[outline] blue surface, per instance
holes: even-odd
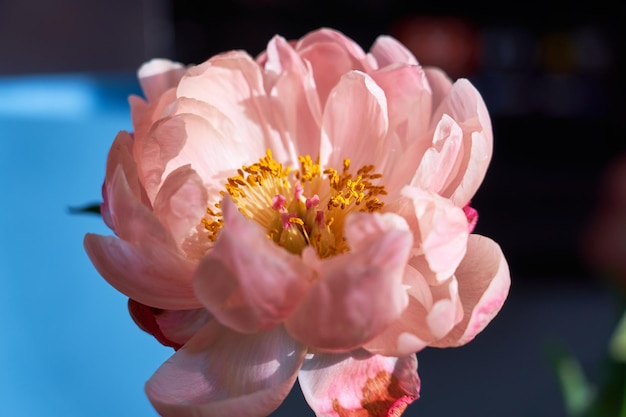
[[[86,232],[110,234],[98,215],[70,214],[69,207],[99,202],[107,150],[119,129],[131,129],[127,95],[139,91],[133,75],[102,75],[97,78],[82,74],[42,77],[29,76],[0,78],[0,189],[2,193],[0,210],[0,416],[25,417],[65,417],[156,416],[143,391],[143,384],[172,351],[163,347],[136,327],[127,313],[125,297],[114,290],[95,271],[83,249],[82,240]]]

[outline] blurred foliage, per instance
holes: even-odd
[[[611,338],[606,345],[605,356],[601,364],[600,379],[594,383],[586,379],[581,365],[577,358],[563,345],[554,345],[549,349],[548,354],[549,359],[560,386],[566,411],[568,417],[626,417],[626,297],[620,292],[618,296],[621,314]]]

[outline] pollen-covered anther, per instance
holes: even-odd
[[[242,166],[234,176],[227,178],[222,195],[230,197],[245,216],[261,225],[267,232],[268,238],[293,253],[300,254],[306,246],[313,246],[320,257],[327,257],[348,251],[348,246],[343,236],[343,224],[346,217],[351,211],[364,211],[373,212],[382,209],[384,204],[378,197],[386,194],[384,186],[375,184],[383,175],[376,173],[373,165],[366,165],[357,170],[355,175],[351,173],[351,161],[347,158],[343,160],[341,172],[333,168],[322,169],[319,160],[315,161],[308,155],[298,157],[299,168],[292,170],[273,159],[272,153],[269,149],[258,162],[249,166]],[[215,241],[223,224],[221,213],[207,208],[207,216],[202,221],[211,241]],[[214,206],[219,209],[219,203]]]

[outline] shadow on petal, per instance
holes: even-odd
[[[467,254],[457,270],[456,275],[459,286],[459,293],[464,313],[463,319],[444,338],[430,345],[440,347],[460,346],[469,342],[486,327],[501,309],[508,295],[510,287],[510,274],[508,266],[501,249],[497,243],[490,239],[479,235],[470,235]]]
[[[279,406],[292,388],[304,358],[305,348],[292,338],[279,326],[270,331],[249,335],[237,333],[212,321],[203,327],[189,342],[162,365],[146,384],[146,392],[155,409],[164,417],[265,417]]]

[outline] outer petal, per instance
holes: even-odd
[[[311,32],[302,38],[294,46],[302,58],[309,62],[313,71],[317,92],[323,108],[331,91],[343,75],[352,70],[356,70],[368,72],[374,68],[375,63],[368,62],[368,58],[360,46],[339,32],[328,28],[324,28]]]
[[[339,31],[329,28],[322,28],[308,33],[297,42],[296,49],[301,50],[310,46],[327,43],[333,43],[339,46],[344,50],[357,62],[361,62],[367,59],[366,55],[362,48],[355,42]],[[359,69],[355,64],[351,69]]]
[[[412,354],[426,347],[433,338],[427,323],[428,309],[433,303],[432,294],[424,279],[415,268],[408,266],[405,271],[404,283],[412,293],[406,308],[397,319],[392,322],[385,330],[363,346],[367,350],[372,353],[388,356],[404,356]]]
[[[154,59],[142,65],[138,71],[138,76],[145,98],[136,95],[132,95],[128,98],[131,109],[131,113],[134,130],[136,136],[140,143],[146,135],[151,125],[161,118],[161,114],[166,107],[175,100],[175,88],[187,69],[182,64],[164,59]]]
[[[459,292],[464,312],[464,316],[461,322],[453,328],[451,332],[440,340],[431,345],[440,347],[459,346],[469,342],[480,332],[484,329],[500,310],[508,294],[510,286],[510,278],[508,266],[499,245],[490,239],[479,235],[471,235],[468,244],[468,252],[456,272],[456,276],[459,283]]]
[[[145,190],[139,180],[137,166],[133,158],[133,138],[127,131],[120,131],[116,137],[112,145],[107,158],[105,181],[102,188],[103,202],[101,205],[101,214],[106,225],[115,232],[115,226],[112,216],[110,203],[108,195],[112,179],[117,169],[122,171],[131,194],[145,205],[150,205]]]
[[[420,381],[417,372],[417,360],[415,355],[399,358],[371,355],[361,349],[353,352],[339,355],[325,354],[316,354],[305,360],[299,375],[299,382],[306,400],[318,417],[399,417],[410,403],[419,397]]]
[[[466,216],[462,209],[453,205],[450,201],[434,193],[411,187],[404,187],[402,194],[411,204],[404,205],[400,211],[407,220],[414,234],[416,243],[411,262],[427,279],[429,283],[435,284],[449,278],[454,272],[465,254],[468,236],[468,225]]]
[[[122,169],[125,178],[132,195],[137,199],[141,201],[145,204],[149,204],[145,192],[138,176],[137,167],[136,163],[133,158],[133,146],[134,140],[130,133],[126,131],[120,131],[117,135],[112,145],[107,158],[105,178],[110,179],[114,176],[115,172],[118,168]]]
[[[122,167],[118,167],[111,177],[107,177],[105,186],[110,219],[118,236],[127,241],[134,243],[140,242],[145,243],[150,242],[166,247],[173,251],[177,249],[176,244],[170,233],[149,208],[138,199],[128,182]]]
[[[471,147],[469,151],[466,151],[469,157],[466,161],[467,165],[462,165],[459,173],[463,175],[458,183],[452,182],[450,187],[442,192],[442,195],[450,195],[450,199],[459,206],[463,206],[469,203],[477,191],[485,176],[491,158],[492,150],[491,138],[487,136],[484,132],[473,132],[471,135]],[[468,147],[468,140],[464,138],[466,150]]]
[[[418,62],[414,55],[402,44],[394,38],[390,36],[379,36],[375,41],[370,50],[371,53],[375,58],[378,64],[379,68],[394,64],[395,63],[401,63],[409,65],[418,65]]]
[[[433,295],[433,303],[427,317],[427,323],[431,332],[435,339],[440,339],[462,320],[464,313],[459,292],[459,286],[456,277],[451,277],[446,281],[439,285],[431,286],[431,290]]]
[[[484,102],[480,94],[468,80],[459,79],[454,85],[436,111],[433,117],[433,123],[437,123],[445,113],[455,120],[463,130],[464,140],[462,158],[459,158],[455,177],[442,192],[442,196],[449,197],[457,205],[462,207],[469,202],[480,185],[486,173],[492,155],[493,145],[493,137],[490,118]]]
[[[432,107],[433,111],[437,109],[440,104],[448,94],[453,85],[452,81],[442,69],[435,67],[426,67],[423,69],[428,80],[428,83],[432,92]]]
[[[172,347],[177,350],[188,341],[201,328],[213,317],[203,308],[198,309],[184,310],[163,310],[147,306],[129,298],[128,303],[129,312],[134,321],[141,329],[155,337],[163,345]]]
[[[305,354],[305,348],[289,337],[282,327],[253,335],[243,335],[221,327],[215,322],[210,322],[202,329],[184,346],[162,365],[146,384],[146,392],[151,402],[162,417],[265,417],[280,405],[293,386]]]
[[[388,128],[388,119],[387,104],[384,92],[373,80],[370,76],[358,71],[353,71],[344,75],[339,83],[332,91],[324,110],[323,121],[323,135],[328,137],[323,138],[320,159],[323,166],[342,167],[344,158],[349,158],[354,166],[358,168],[376,162],[380,155]],[[346,117],[346,109],[350,109],[350,117]]]
[[[170,251],[162,245],[152,244],[133,244],[112,236],[103,236],[92,234],[86,234],[84,241],[84,247],[90,259],[100,274],[115,288],[129,297],[147,305],[163,309],[187,309],[201,307],[200,303],[195,297],[191,282],[194,266],[191,262]]]
[[[195,274],[194,285],[198,297],[209,311],[223,324],[241,332],[252,332],[273,327],[282,322],[296,307],[308,288],[312,279],[311,271],[304,265],[300,257],[290,253],[267,238],[264,231],[257,225],[243,216],[229,198],[225,198],[222,203],[224,224],[215,246],[201,262]]]
[[[210,313],[204,308],[184,310],[163,310],[155,312],[155,320],[164,336],[170,340],[181,345],[185,344],[208,322],[213,319]]]
[[[170,233],[149,208],[140,201],[128,183],[122,166],[118,166],[111,177],[107,177],[106,188],[108,214],[109,220],[120,239],[112,236],[86,235],[84,241],[85,250],[99,273],[114,287],[131,298],[150,306],[168,309],[182,309],[199,307],[199,303],[195,298],[191,284],[191,278],[194,267],[193,263],[184,257]]]
[[[154,213],[168,229],[177,243],[181,245],[183,241],[195,228],[205,213],[208,205],[208,193],[201,179],[196,172],[187,165],[177,169],[167,177],[157,195],[154,204]]]
[[[452,277],[440,284],[432,287],[427,286],[423,277],[414,269],[409,267],[405,276],[404,282],[410,295],[408,305],[399,318],[392,323],[385,331],[363,346],[370,352],[383,355],[401,357],[417,352],[448,333],[463,318],[463,312],[459,297],[457,280]]]
[[[144,98],[134,95],[129,96],[129,101],[135,141],[134,154],[137,157],[142,154],[141,150],[143,145],[144,140],[153,125],[163,117],[167,110],[176,100],[176,91],[174,87],[165,92],[153,102],[148,103]],[[141,160],[137,160],[139,165]]]
[[[146,96],[148,103],[157,100],[159,96],[167,90],[176,86],[184,74],[187,69],[181,63],[175,62],[165,59],[160,59],[156,58],[145,63],[138,69],[138,76],[142,89]]]
[[[372,339],[390,323],[398,317],[407,304],[408,298],[401,282],[412,242],[411,234],[402,218],[392,214],[355,213],[348,217],[345,227],[345,233],[351,252],[323,260],[320,264],[319,276],[306,297],[286,322],[289,332],[305,344],[321,349],[332,351],[345,351],[353,349]]]

